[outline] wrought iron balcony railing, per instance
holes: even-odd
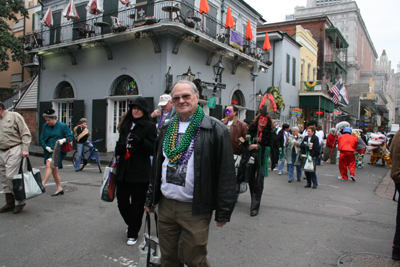
[[[91,38],[101,38],[101,36],[106,36],[115,35],[123,31],[142,31],[146,25],[157,23],[170,22],[175,22],[179,24],[183,24],[187,27],[196,32],[204,34],[214,39],[227,45],[230,45],[230,39],[231,31],[225,28],[223,23],[216,18],[208,14],[201,14],[197,8],[182,1],[161,0],[150,4],[137,6],[125,7],[98,15],[91,15],[85,19],[69,21],[58,26],[54,26],[44,29],[40,32],[36,33],[30,37],[30,42],[31,48],[44,47],[50,47],[57,44],[70,43],[74,41],[84,39],[90,41]],[[235,33],[235,35],[244,42],[242,52],[265,63],[266,57],[263,49],[256,47],[256,42],[246,40],[245,36],[241,33]]]

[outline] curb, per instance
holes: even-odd
[[[384,198],[392,200],[395,192],[395,185],[393,181],[390,176],[390,170],[389,168],[387,174],[383,177],[381,182],[379,184],[375,190],[375,194],[376,194],[381,197]]]

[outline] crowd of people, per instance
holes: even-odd
[[[323,161],[335,164],[339,158],[340,180],[348,180],[348,168],[351,180],[355,182],[355,167],[363,167],[363,156],[367,148],[367,140],[361,131],[351,129],[348,123],[338,125],[325,136],[321,125],[312,119],[305,124],[292,127],[288,124],[279,125],[268,113],[265,106],[261,106],[254,121],[243,121],[238,118],[238,108],[232,104],[226,107],[222,121],[206,115],[199,105],[199,93],[195,85],[188,81],[177,81],[170,94],[161,95],[158,104],[161,108],[150,112],[147,100],[139,96],[132,102],[118,127],[119,137],[115,147],[117,165],[115,178],[118,209],[126,225],[127,245],[136,245],[144,212],[151,213],[158,207],[158,232],[163,266],[210,266],[207,257],[207,245],[210,221],[215,210],[216,226],[222,227],[229,221],[243,184],[248,184],[251,198],[250,217],[258,216],[260,210],[265,178],[272,170],[283,176],[286,164],[288,183],[301,182],[304,171],[305,188],[318,188],[317,167]],[[29,130],[22,116],[15,112],[8,112],[0,102],[0,178],[6,198],[6,205],[0,208],[0,213],[10,211],[20,214],[26,202],[13,199],[12,178],[17,172],[22,158],[27,157],[31,138]],[[91,148],[89,140],[90,132],[87,126],[87,119],[81,118],[72,131],[66,124],[57,120],[56,112],[51,108],[42,114],[45,120],[40,137],[40,141],[44,154],[45,171],[42,183],[43,189],[52,174],[57,188],[52,196],[64,195],[59,171],[66,153],[61,151],[60,146],[76,141],[78,154],[74,167],[78,172],[84,146]]]

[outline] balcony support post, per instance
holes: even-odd
[[[106,42],[102,41],[98,41],[94,43],[95,45],[95,46],[99,47],[103,47],[107,55],[107,59],[112,61],[113,57],[111,49]]]
[[[152,41],[154,49],[155,54],[156,53],[160,53],[161,51],[161,47],[158,39],[156,35],[153,31],[145,31],[146,35],[147,33],[148,35]]]
[[[73,53],[68,47],[63,47],[59,49],[59,53],[67,53],[69,56],[71,60],[72,65],[77,65],[76,59],[74,54]]]

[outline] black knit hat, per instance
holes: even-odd
[[[56,116],[55,112],[56,114],[55,110],[51,109],[48,110],[47,110],[43,113],[43,117],[54,117]]]
[[[144,113],[149,114],[148,106],[148,102],[143,98],[141,97],[137,97],[134,102],[129,104],[129,109],[131,109],[136,106],[137,107],[141,109]]]

